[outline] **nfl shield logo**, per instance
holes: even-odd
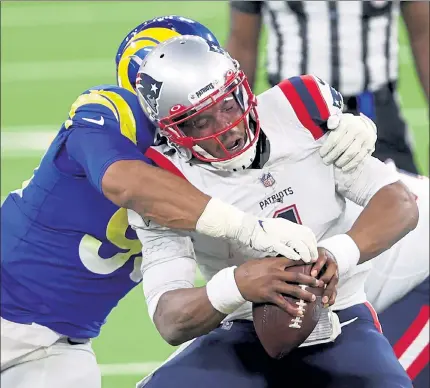
[[[263,174],[260,178],[261,183],[266,187],[270,187],[274,185],[276,182],[272,175],[269,173],[265,174]]]

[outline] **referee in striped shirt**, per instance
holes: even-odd
[[[407,127],[399,110],[396,94],[396,87],[398,75],[398,35],[399,14],[401,13],[406,24],[418,75],[428,100],[429,93],[429,1],[395,1],[373,0],[369,1],[230,1],[230,33],[226,46],[229,53],[238,60],[252,85],[255,77],[259,40],[262,22],[266,26],[268,34],[267,55],[267,71],[269,83],[273,86],[285,78],[300,74],[312,73],[325,80],[342,93],[348,111],[354,113],[362,112],[374,120],[378,129],[378,139],[374,155],[382,160],[393,159],[398,168],[417,174],[417,168],[413,159]]]

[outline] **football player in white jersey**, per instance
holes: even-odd
[[[319,241],[320,247],[334,256],[325,274],[325,282],[331,286],[339,275],[337,298],[333,300],[334,293],[327,295],[324,302],[334,305],[326,314],[331,320],[331,331],[297,349],[280,361],[274,361],[266,355],[257,338],[252,323],[251,302],[270,301],[291,312],[280,294],[288,293],[310,301],[310,294],[280,280],[290,280],[278,276],[284,269],[277,259],[254,260],[263,257],[243,245],[217,241],[195,233],[186,235],[163,229],[130,211],[129,218],[143,244],[143,277],[149,313],[161,335],[172,344],[184,344],[182,349],[138,386],[151,387],[188,387],[203,382],[206,387],[273,387],[289,385],[296,387],[412,387],[410,381],[381,330],[376,314],[365,295],[364,284],[373,259],[392,246],[417,226],[418,209],[413,195],[390,168],[370,156],[354,170],[346,172],[337,167],[324,165],[319,154],[330,121],[339,119],[342,125],[369,127],[374,124],[365,117],[338,113],[342,108],[342,96],[323,81],[311,75],[289,78],[255,98],[238,64],[226,52],[198,38],[186,36],[169,40],[156,47],[141,64],[136,82],[138,98],[147,116],[157,124],[163,137],[154,149],[158,161],[206,193],[224,200],[260,217],[282,217],[311,228]],[[192,287],[197,264],[208,282],[205,287]],[[365,208],[358,216],[346,206],[349,200]],[[267,281],[271,287],[261,287]]]

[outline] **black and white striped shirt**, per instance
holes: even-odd
[[[398,70],[398,21],[400,9],[400,1],[371,0],[373,1],[233,1],[232,6],[238,10],[250,13],[262,13],[268,34],[267,51],[267,69],[270,83],[274,84],[285,78],[297,75],[311,73],[327,81],[346,96],[356,95],[366,90],[376,91],[388,82],[397,80]]]

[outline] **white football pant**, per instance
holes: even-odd
[[[70,345],[66,337],[62,336],[47,328],[36,324],[27,325],[15,323],[1,318],[1,363],[0,386],[4,388],[101,388],[101,374],[90,341],[84,344]]]

